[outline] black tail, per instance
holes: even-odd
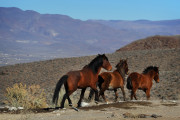
[[[127,89],[130,89],[128,90],[132,89],[132,84],[131,77],[128,77],[127,80],[127,86],[126,84]]]
[[[104,81],[104,80],[99,74],[98,79],[98,86],[101,90],[101,86]]]
[[[56,104],[56,106],[58,101],[59,95],[59,93],[61,88],[63,84],[63,83],[67,81],[68,75],[64,75],[58,82],[56,85],[56,87],[54,93],[52,102]]]

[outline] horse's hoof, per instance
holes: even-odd
[[[75,107],[72,106],[72,109],[76,110],[74,111],[79,111],[79,109]]]
[[[61,108],[62,110],[66,110],[66,108]]]
[[[78,104],[77,107],[78,108],[82,107],[81,104]]]
[[[72,107],[72,104],[69,104],[70,107]]]
[[[95,101],[96,104],[98,104],[98,101]]]
[[[56,110],[61,109],[61,107],[55,107]]]

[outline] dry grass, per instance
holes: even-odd
[[[17,84],[17,83],[12,86],[14,87],[10,87],[6,88],[6,91],[5,95],[6,99],[5,103],[11,106],[16,107],[22,107],[26,109],[43,108],[47,107],[46,98],[45,93],[43,89],[41,89],[39,85],[32,85],[28,87],[25,85],[24,85],[21,83]]]

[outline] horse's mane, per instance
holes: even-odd
[[[122,59],[122,61],[121,59],[119,63],[117,63],[116,67],[117,69],[122,67],[125,63],[127,64],[126,60]],[[120,65],[120,67],[117,66]]]
[[[87,65],[84,67],[87,67],[91,69],[92,69],[92,70],[95,75],[98,71],[98,68],[102,66],[103,62],[103,59],[106,59],[108,62],[108,59],[105,55],[104,53],[103,55],[99,55],[95,58]]]
[[[146,68],[143,72],[143,74],[145,74],[152,70],[154,70],[154,71],[159,73],[158,67],[154,66],[150,66]]]

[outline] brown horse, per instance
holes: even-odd
[[[136,72],[131,73],[128,77],[127,80],[127,89],[132,90],[131,93],[131,99],[132,101],[133,97],[137,100],[136,94],[135,94],[137,89],[143,90],[146,94],[147,98],[148,101],[150,98],[150,90],[152,86],[153,82],[153,78],[158,84],[159,82],[159,68],[157,67],[150,66],[148,67],[144,70],[142,74],[140,74]]]
[[[107,104],[107,100],[104,94],[104,92],[108,89],[113,89],[115,93],[115,101],[117,101],[118,96],[117,89],[120,88],[121,88],[123,94],[124,100],[124,102],[126,98],[125,97],[124,85],[125,83],[125,74],[128,74],[128,67],[127,60],[120,60],[118,64],[116,66],[117,69],[112,72],[104,72],[99,75],[98,80],[98,85],[100,89],[99,97],[101,95]],[[93,94],[94,94],[93,90],[91,90],[89,96],[89,100],[91,100]]]
[[[59,95],[59,92],[61,88],[62,84],[64,84],[66,93],[65,93],[61,102],[61,107],[59,108],[64,108],[64,103],[67,98],[70,106],[72,106],[72,104],[71,100],[69,96],[75,91],[78,89],[82,89],[79,101],[78,102],[78,107],[81,107],[81,102],[84,96],[85,91],[87,87],[91,87],[94,91],[96,96],[95,97],[95,101],[98,101],[98,91],[96,85],[96,84],[98,80],[98,75],[102,67],[103,68],[107,70],[111,70],[112,68],[112,67],[109,62],[107,57],[106,57],[104,53],[103,55],[99,55],[95,58],[87,65],[81,70],[77,71],[71,71],[69,72],[60,79],[57,84],[54,92],[53,101],[56,105],[57,106],[58,99]]]

